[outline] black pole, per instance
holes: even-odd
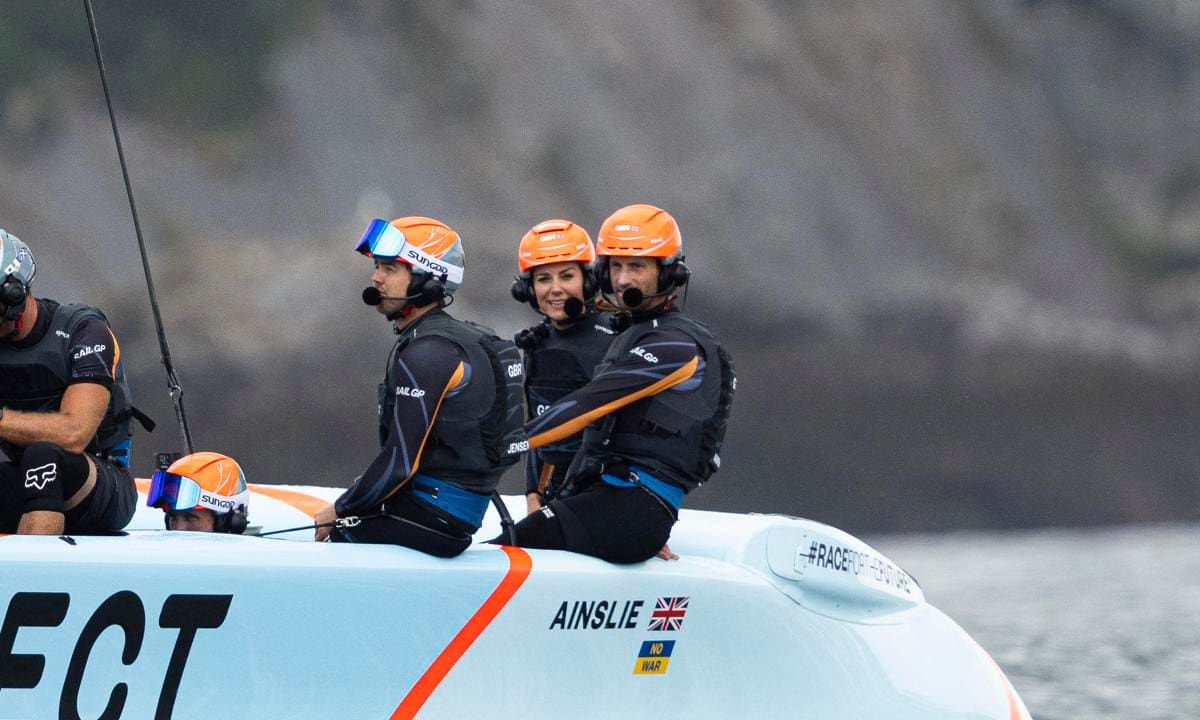
[[[103,90],[131,212],[154,319],[164,367],[168,377],[168,391],[174,406],[186,453],[191,455],[194,449],[182,401],[182,389],[174,369],[159,308],[145,244],[133,193],[129,174],[110,93],[96,25],[91,0],[84,0],[84,4]]]

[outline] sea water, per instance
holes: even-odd
[[[1009,677],[1036,720],[1200,720],[1200,524],[1085,530],[1060,530],[869,537],[868,541],[918,579],[930,603],[947,613],[987,649]]]

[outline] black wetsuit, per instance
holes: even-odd
[[[334,506],[339,517],[360,517],[361,525],[333,532],[334,541],[400,544],[445,558],[460,554],[469,544],[501,475],[516,459],[506,454],[507,444],[520,429],[522,368],[518,351],[510,341],[498,339],[489,329],[457,320],[441,309],[428,313],[403,330],[389,358],[386,380],[380,387],[380,427],[382,450],[361,476],[339,497]]]
[[[518,546],[569,550],[616,562],[638,562],[654,556],[667,541],[684,494],[706,480],[719,465],[719,452],[736,385],[731,360],[705,327],[674,311],[640,319],[614,341],[590,384],[565,396],[525,426],[530,450],[546,446],[584,430],[583,447],[568,473],[564,495],[515,525]]]
[[[593,313],[560,330],[548,322],[522,333],[530,339],[524,344],[525,390],[528,419],[534,419],[563,397],[587,384],[593,377],[595,368],[602,360],[616,334],[611,325],[611,316],[607,313]],[[568,468],[581,446],[582,436],[578,433],[561,440],[548,444],[526,454],[525,461],[526,494],[537,493],[544,504],[561,496]]]
[[[123,528],[133,516],[137,498],[135,485],[128,470],[131,406],[117,339],[103,315],[93,308],[79,305],[61,305],[53,300],[38,299],[37,319],[31,333],[21,341],[0,341],[0,404],[9,409],[30,412],[57,412],[67,388],[78,383],[96,383],[110,390],[110,402],[96,434],[85,451],[97,466],[95,490],[69,511],[63,506],[85,483],[89,466],[83,453],[73,453],[46,441],[24,447],[0,440],[0,446],[9,460],[0,464],[0,532],[14,532],[23,512],[42,510],[64,512],[67,532],[83,533],[113,531]]]

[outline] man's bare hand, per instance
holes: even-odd
[[[668,544],[664,544],[663,548],[656,554],[656,557],[669,561],[675,561],[679,560],[679,556],[670,549]]]
[[[318,526],[315,530],[315,535],[314,540],[318,542],[326,540],[331,533],[332,529],[329,525],[334,522],[337,518],[336,510],[334,504],[330,503],[318,511],[314,516],[314,523]],[[325,527],[320,526],[325,525]]]
[[[539,510],[544,505],[541,501],[541,496],[537,493],[531,492],[526,495],[527,507],[527,515],[530,515]]]

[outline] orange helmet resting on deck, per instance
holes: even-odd
[[[663,209],[648,204],[635,204],[621,208],[608,217],[603,223],[598,234],[596,248],[598,256],[597,271],[601,291],[609,293],[613,292],[608,268],[608,258],[613,256],[657,258],[660,266],[659,291],[684,285],[690,273],[684,264],[683,245],[680,229],[675,219]]]
[[[237,462],[225,455],[213,452],[197,452],[177,460],[164,470],[154,472],[147,498],[147,506],[162,508],[167,515],[168,526],[170,513],[204,509],[214,513],[214,531],[241,534],[247,526],[248,488],[243,472]]]
[[[590,237],[582,227],[570,221],[558,219],[550,219],[538,223],[522,237],[518,250],[519,275],[515,277],[511,290],[512,296],[519,302],[527,302],[537,310],[537,302],[532,287],[532,270],[539,266],[567,262],[580,263],[583,274],[583,300],[588,303],[596,293],[594,270],[596,252]]]

